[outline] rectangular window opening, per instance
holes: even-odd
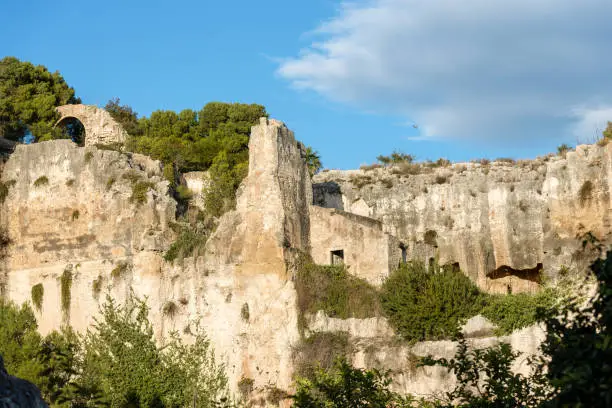
[[[340,265],[344,264],[344,251],[342,250],[332,250],[331,253],[331,264],[334,265]]]

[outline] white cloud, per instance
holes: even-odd
[[[577,120],[573,126],[573,133],[579,143],[592,143],[601,137],[602,132],[606,129],[608,121],[612,121],[612,107],[607,106],[591,109],[579,108],[575,108],[573,112],[574,116]]]
[[[568,136],[588,128],[586,116],[610,114],[603,106],[612,106],[612,55],[609,44],[612,34],[612,2],[608,0],[506,0],[373,0],[368,3],[344,3],[336,16],[313,31],[317,41],[301,51],[297,57],[284,59],[277,72],[297,87],[315,91],[333,100],[353,104],[364,109],[403,115],[418,124],[423,135],[432,136],[488,139]]]

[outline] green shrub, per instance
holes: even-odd
[[[92,293],[94,298],[97,299],[99,298],[99,294],[101,293],[103,281],[103,277],[102,276],[98,276],[92,283]]]
[[[512,369],[513,364],[521,354],[512,350],[511,344],[503,343],[483,349],[468,349],[467,341],[461,337],[454,358],[450,359],[443,358],[435,359],[430,356],[425,357],[421,362],[420,366],[440,366],[456,377],[457,381],[451,391],[446,393],[444,400],[436,400],[434,406],[438,408],[452,408],[456,407],[473,408],[484,408],[537,407],[550,406],[542,403],[546,401],[546,397],[550,390],[541,368],[536,368],[527,376],[520,374],[515,374]]]
[[[373,184],[375,181],[371,176],[367,175],[354,175],[350,177],[350,181],[356,188],[360,189],[367,185]]]
[[[60,280],[61,302],[61,308],[64,316],[68,316],[70,310],[71,298],[71,290],[73,278],[72,265],[68,265],[64,270],[61,276]]]
[[[70,179],[66,181],[65,185],[68,187],[72,187],[74,185],[75,181],[75,179]]]
[[[49,181],[49,179],[45,176],[41,176],[34,181],[33,185],[36,187],[45,186],[43,185],[48,185]]]
[[[142,176],[137,172],[133,170],[129,170],[122,174],[122,178],[129,181],[132,184],[134,184],[142,179]]]
[[[196,400],[199,407],[219,407],[228,406],[227,380],[222,366],[217,364],[209,341],[198,325],[194,333],[194,341],[186,344],[173,332],[160,347],[156,344],[152,323],[148,320],[149,310],[145,303],[134,297],[127,300],[124,305],[118,305],[108,296],[94,325],[83,338],[82,360],[75,383],[77,389],[97,390],[97,401],[92,401],[91,393],[82,393],[82,406],[139,407],[191,407]]]
[[[579,198],[581,205],[584,205],[586,201],[590,200],[592,198],[592,194],[594,187],[593,183],[589,180],[586,180],[582,185],[579,191]]]
[[[394,151],[390,156],[386,156],[382,155],[377,156],[377,160],[381,163],[385,165],[393,164],[406,163],[412,163],[414,160],[414,156],[412,155],[397,151]]]
[[[209,170],[209,183],[203,188],[204,200],[204,205],[206,214],[213,217],[219,217],[226,212],[235,208],[236,200],[236,192],[238,187],[248,172],[248,153],[244,158],[221,151],[215,158]]]
[[[559,292],[551,288],[547,288],[534,295],[524,293],[503,295],[490,295],[487,300],[487,304],[480,313],[498,326],[497,335],[506,335],[515,330],[530,326],[536,323],[539,308],[547,310],[556,304],[559,297]]]
[[[98,150],[115,151],[121,152],[123,149],[123,144],[119,142],[111,142],[113,143],[108,143],[100,144],[102,143],[95,144],[95,146]]]
[[[111,277],[116,280],[123,278],[126,274],[131,268],[131,264],[126,261],[119,261],[115,267],[111,270]]]
[[[335,408],[355,408],[370,407],[374,408],[391,407],[407,407],[416,406],[417,400],[410,397],[404,397],[390,390],[391,380],[389,372],[384,373],[375,369],[371,370],[360,369],[352,367],[345,358],[338,358],[329,369],[317,369],[310,378],[298,378],[297,387],[293,408],[312,408],[316,407]],[[430,407],[434,405],[421,402],[417,406],[424,407]]]
[[[137,205],[141,205],[147,202],[147,193],[150,189],[154,189],[155,185],[154,183],[145,181],[136,181],[132,186],[132,193],[129,199],[131,203],[135,203]]]
[[[112,187],[116,181],[116,177],[114,176],[110,176],[112,177],[109,177],[106,183],[106,190],[109,191]]]
[[[11,242],[11,240],[8,231],[6,227],[0,226],[0,250],[6,248]]]
[[[238,388],[239,392],[244,399],[245,399],[252,393],[254,385],[254,380],[250,378],[246,377],[242,377],[239,381],[238,384]]]
[[[244,303],[241,309],[241,317],[244,321],[248,322],[250,318],[250,312],[248,303]]]
[[[317,265],[310,263],[306,263],[299,268],[295,281],[296,289],[298,296],[298,307],[301,315],[308,313],[313,314],[322,309],[329,317],[344,318],[366,318],[380,315],[382,311],[377,290],[364,280],[351,276],[343,265],[325,266]]]
[[[429,245],[436,247],[437,247],[437,232],[434,230],[427,230],[424,235],[424,242]]]
[[[176,187],[177,198],[181,201],[186,201],[190,200],[193,196],[193,195],[192,191],[186,186],[184,185],[180,185]]]
[[[171,187],[174,187],[176,183],[174,165],[171,163],[165,163],[163,167],[163,177],[169,182]]]
[[[557,151],[558,155],[565,157],[567,153],[567,152],[571,150],[571,147],[568,145],[564,143],[565,144],[562,144],[557,147]]]
[[[30,306],[25,303],[20,307],[11,302],[0,300],[0,354],[4,359],[5,367],[8,373],[29,381],[33,383],[39,388],[44,399],[54,407],[60,407],[59,402],[70,399],[70,391],[69,382],[74,373],[75,363],[75,351],[78,346],[78,339],[68,327],[59,332],[55,331],[43,338],[38,331],[35,316]]]
[[[164,255],[164,259],[169,262],[173,262],[178,259],[178,261],[190,256],[197,256],[200,249],[204,247],[208,237],[208,232],[204,230],[199,231],[198,229],[190,226],[180,227],[177,238],[171,245]]]
[[[31,287],[31,295],[32,303],[36,309],[40,312],[42,309],[44,290],[42,283],[39,283]]]
[[[485,298],[471,280],[462,273],[434,266],[434,270],[431,274],[422,262],[413,261],[402,265],[390,275],[383,285],[381,293],[381,302],[389,321],[403,338],[411,342],[416,341],[433,340],[453,338],[457,334],[460,323],[479,312],[485,304]]]
[[[331,368],[337,358],[346,357],[352,352],[352,348],[349,343],[348,333],[339,332],[318,332],[313,334],[309,337],[301,340],[301,341],[294,351],[294,355],[296,363],[296,369],[295,374],[300,377],[313,378],[318,368],[326,370]]]
[[[166,316],[170,318],[174,318],[178,312],[178,307],[175,302],[171,301],[166,301],[163,306],[162,308],[162,312],[164,316]]]
[[[16,180],[10,180],[6,182],[0,182],[0,204],[4,203],[8,195],[9,191],[10,188],[16,184]]]
[[[84,158],[84,162],[87,164],[91,161],[93,157],[93,153],[90,151],[89,151],[85,153]]]
[[[447,182],[448,181],[448,177],[443,175],[437,175],[435,178],[435,182],[438,184],[443,184]]]
[[[360,170],[369,171],[384,167],[380,164],[378,163],[374,163],[369,165],[365,164],[364,164],[360,166]]]
[[[80,214],[79,210],[73,210],[72,215],[71,214],[72,221],[78,220],[80,216]]]

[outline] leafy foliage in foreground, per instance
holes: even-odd
[[[75,353],[78,344],[76,336],[70,329],[64,329],[59,332],[55,331],[43,338],[38,332],[38,326],[32,309],[27,305],[19,307],[12,303],[0,300],[0,353],[3,357],[7,371],[11,374],[29,381],[38,386],[44,399],[55,406],[64,406],[60,404],[70,398],[69,380],[74,373]]]
[[[420,365],[427,366],[440,366],[455,374],[457,381],[456,387],[446,395],[446,401],[437,401],[436,406],[441,408],[462,407],[489,407],[494,408],[537,407],[545,398],[548,391],[542,372],[541,367],[537,367],[534,373],[527,377],[512,372],[511,368],[512,364],[520,354],[513,351],[509,344],[503,343],[489,348],[469,350],[465,339],[460,339],[455,357],[451,359],[434,359],[430,357],[425,357]]]
[[[18,307],[11,303],[0,303],[0,352],[3,356],[9,373],[33,382],[39,387],[44,398],[55,407],[180,407],[191,406],[195,401],[198,407],[214,407],[231,405],[227,397],[227,380],[222,367],[215,362],[209,342],[198,326],[195,330],[195,341],[189,345],[182,342],[175,332],[162,348],[156,345],[151,324],[147,319],[148,309],[144,302],[134,298],[125,306],[118,305],[108,297],[94,326],[84,337],[79,338],[69,329],[52,333],[44,338],[38,334],[36,320],[29,306]]]
[[[612,406],[612,251],[609,251],[606,260],[598,259],[591,267],[598,281],[598,289],[597,294],[588,308],[581,307],[582,302],[578,297],[559,309],[543,312],[541,316],[545,323],[547,332],[546,338],[541,349],[547,358],[541,364],[548,362],[547,378],[556,391],[547,406],[555,407],[578,406],[588,407],[601,406]]]
[[[194,345],[185,345],[175,332],[162,349],[156,345],[152,326],[148,319],[148,309],[145,303],[135,298],[126,306],[119,306],[108,296],[99,318],[83,340],[84,356],[78,386],[83,389],[98,389],[105,402],[112,407],[120,407],[133,402],[138,402],[138,406],[183,407],[196,400],[199,406],[213,406],[220,398],[225,397],[227,381],[222,368],[215,363],[209,342],[201,332],[197,333]]]
[[[312,379],[300,378],[297,382],[297,390],[294,397],[294,408],[313,408],[317,407],[334,408],[355,408],[366,407],[370,408],[409,407],[411,399],[401,397],[388,389],[391,381],[387,373],[383,373],[377,370],[365,370],[353,368],[345,359],[341,358],[336,360],[332,369],[328,370],[318,369]]]

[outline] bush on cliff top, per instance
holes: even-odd
[[[413,261],[402,265],[385,281],[381,290],[381,301],[386,314],[390,322],[404,339],[411,341],[436,340],[452,338],[456,336],[460,323],[468,318],[477,314],[485,305],[486,299],[469,278],[460,272],[452,271],[451,269],[435,267],[432,273],[422,262]]]

